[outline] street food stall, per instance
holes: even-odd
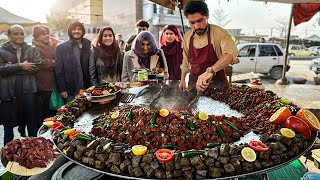
[[[106,175],[124,179],[186,178],[223,179],[237,178],[266,173],[285,166],[301,156],[311,148],[316,139],[317,131],[294,126],[302,121],[297,117],[305,119],[305,114],[311,115],[306,109],[297,106],[293,101],[279,96],[272,91],[241,85],[232,85],[228,91],[207,90],[198,98],[196,91],[179,92],[178,87],[179,82],[171,81],[166,83],[149,85],[132,88],[123,88],[120,93],[119,88],[113,84],[104,84],[97,88],[89,89],[72,102],[59,109],[58,113],[52,119],[46,119],[45,125],[39,131],[40,136],[46,135],[53,140],[57,151],[69,160],[83,168]],[[104,87],[113,88],[108,96],[104,94],[96,95],[93,91]],[[135,94],[131,102],[124,103],[120,102],[124,94]],[[105,97],[116,95],[115,99],[105,101]],[[95,97],[95,102],[90,101],[93,95],[102,97]],[[104,103],[96,102],[99,98],[103,99]]]

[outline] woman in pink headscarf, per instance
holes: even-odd
[[[180,66],[182,63],[183,54],[182,43],[182,39],[183,39],[180,32],[176,26],[172,25],[166,25],[163,30],[160,39],[160,47],[164,52],[167,62],[169,74],[169,79],[172,80],[180,80],[181,76],[181,71]]]

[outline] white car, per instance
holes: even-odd
[[[237,45],[238,51],[238,56],[240,63],[233,65],[233,73],[249,73],[251,72],[265,74],[265,75],[269,74],[274,79],[280,79],[282,76],[283,68],[285,59],[284,54],[284,50],[280,45],[272,43],[248,43],[242,44]],[[286,71],[290,70],[289,60]]]
[[[313,71],[317,74],[319,74],[320,72],[320,58],[318,58],[313,60],[312,59],[310,66],[309,64],[309,68],[312,72]]]
[[[320,46],[312,46],[308,48],[308,49],[312,51],[316,51],[318,56],[320,55]]]

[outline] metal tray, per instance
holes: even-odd
[[[136,105],[141,104],[146,105],[155,109],[159,109],[158,103],[164,103],[159,97],[159,95],[164,95],[166,100],[169,102],[175,101],[179,101],[179,104],[186,100],[185,107],[188,107],[188,101],[192,100],[198,93],[190,91],[188,92],[179,92],[176,82],[174,85],[150,86],[146,88],[142,93],[133,100],[131,104]],[[193,104],[191,110],[192,112],[201,111],[205,111],[209,114],[232,116],[240,117],[243,115],[236,111],[229,108],[229,106],[221,102],[213,100],[204,96],[200,96],[198,101]],[[114,107],[123,103],[119,103],[119,97],[110,103],[106,105],[95,105],[91,108],[86,110],[78,119],[75,123],[74,127],[88,133],[91,131],[92,125],[93,120],[101,114],[110,110]],[[214,179],[229,179],[243,177],[251,175],[261,174],[270,171],[280,168],[286,165],[295,160],[310,150],[314,143],[315,143],[318,132],[312,132],[312,135],[309,146],[298,154],[298,155],[280,164],[261,170],[248,173],[234,175],[226,177],[216,178]],[[66,158],[75,163],[79,165],[98,172],[108,174],[106,175],[127,179],[149,179],[145,178],[131,177],[125,174],[115,174],[108,172],[103,171],[87,166],[67,156],[62,152],[61,152]],[[232,143],[237,144],[249,142],[251,140],[259,140],[260,136],[251,132],[242,137],[239,141]],[[39,129],[39,135],[46,133],[46,129]],[[180,96],[180,93],[182,93],[181,99],[177,100],[176,96]],[[184,93],[188,93],[189,99],[186,99]],[[210,104],[210,107],[204,105],[206,104]],[[41,128],[49,129],[45,127]],[[182,176],[180,179],[184,179]]]

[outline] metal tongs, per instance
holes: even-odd
[[[203,94],[203,91],[197,91],[196,97],[189,103],[188,108],[192,107],[192,105],[198,101],[200,96],[204,95]]]

